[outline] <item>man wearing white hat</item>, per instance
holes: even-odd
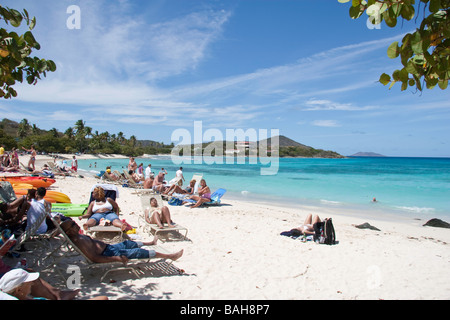
[[[0,280],[0,291],[3,293],[16,298],[19,300],[26,300],[33,299],[30,294],[31,294],[31,287],[34,281],[39,278],[39,272],[34,272],[30,273],[22,269],[18,268],[19,269],[14,269],[4,274]]]

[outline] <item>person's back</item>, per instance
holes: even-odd
[[[47,206],[49,205],[44,198],[46,194],[46,188],[41,187],[36,190],[36,199],[32,199],[29,209],[27,213],[27,230],[29,230],[36,225],[37,221],[46,215]],[[36,234],[41,234],[46,232],[47,228],[46,219],[44,218],[42,222],[36,231]]]
[[[46,214],[45,211],[45,206],[44,201],[46,200],[40,200],[32,199],[29,210],[28,209],[27,216],[27,230],[29,230],[34,226],[35,226],[37,222],[42,216]],[[46,232],[47,230],[47,225],[45,220],[44,218],[41,224],[40,224],[38,229],[36,230],[36,234],[42,234]]]

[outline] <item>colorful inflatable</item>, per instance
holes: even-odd
[[[47,190],[44,199],[52,203],[71,203],[70,199],[66,194],[59,192],[51,190]],[[31,189],[34,187],[28,188],[17,187],[13,185],[13,188],[15,193],[17,197],[25,195],[27,195],[29,189]]]
[[[56,204],[52,204],[52,212],[56,213],[60,213],[64,215],[65,216],[80,216],[85,213],[88,207],[88,204],[79,204],[60,203]]]
[[[54,179],[42,177],[32,176],[9,176],[5,177],[2,177],[1,180],[10,182],[12,185],[17,184],[30,184],[37,188],[39,187],[43,187],[47,188],[56,182],[56,180]]]

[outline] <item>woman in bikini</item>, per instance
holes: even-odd
[[[197,201],[194,205],[189,208],[194,208],[199,206],[203,204],[203,203],[210,202],[211,200],[211,193],[210,189],[207,185],[205,180],[203,178],[200,182],[200,184],[198,192],[198,196],[196,195],[191,196],[190,199]]]
[[[167,223],[168,227],[175,227],[175,225],[171,219],[170,212],[167,206],[159,207],[156,198],[152,197],[150,200],[150,207],[149,207],[145,210],[144,215],[146,222],[150,224],[157,224],[159,228],[163,228],[164,227],[164,223]]]
[[[314,224],[320,222],[321,222],[321,220],[318,215],[316,215],[313,217],[312,218],[312,214],[308,214],[308,215],[303,224],[295,228],[293,228],[301,232],[302,235],[314,235],[315,233],[314,228]]]
[[[94,226],[99,225],[101,220],[109,221],[112,225],[121,228],[124,232],[127,226],[119,219],[119,208],[116,202],[111,198],[105,198],[105,194],[104,189],[100,187],[96,187],[93,192],[93,197],[95,200],[91,202],[87,210],[86,214],[79,217],[79,221],[84,218],[88,218],[87,222],[82,226],[86,231],[90,227]]]
[[[35,171],[35,165],[36,155],[36,151],[33,144],[32,146],[31,144],[31,149],[29,149],[29,150],[23,147],[21,148],[24,150],[28,152],[31,152],[30,159],[28,163],[28,170],[33,171]]]

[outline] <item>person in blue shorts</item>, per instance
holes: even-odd
[[[88,219],[86,223],[82,227],[87,231],[91,227],[101,224],[104,221],[108,223],[104,225],[111,224],[122,229],[124,232],[127,226],[119,219],[119,209],[118,205],[114,199],[110,198],[106,198],[104,189],[101,187],[96,187],[93,192],[93,196],[94,200],[90,204],[85,214],[79,217],[78,216],[79,220],[86,218]]]
[[[149,250],[141,248],[141,246],[150,245],[155,245],[157,241],[157,238],[150,242],[139,242],[127,240],[123,242],[111,245],[79,233],[80,227],[72,220],[67,220],[60,224],[62,229],[76,246],[92,261],[96,263],[121,262],[125,264],[131,259],[161,258],[165,259],[176,260],[182,256],[183,250],[173,253],[166,254],[158,252],[154,250]]]

